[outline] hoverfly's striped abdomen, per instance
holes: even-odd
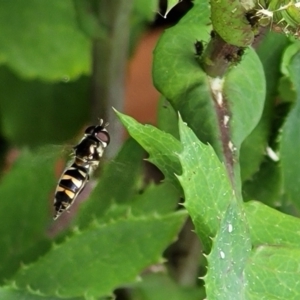
[[[65,170],[60,179],[56,189],[54,203],[55,210],[54,221],[66,210],[72,205],[78,195],[83,189],[88,181],[90,175],[94,169],[98,167],[101,156],[102,157],[104,150],[110,142],[110,137],[106,129],[107,124],[102,126],[104,120],[100,120],[100,125],[87,127],[84,135],[80,142],[73,148],[75,159],[72,165]]]
[[[54,219],[57,219],[61,213],[68,209],[73,203],[78,194],[79,194],[85,185],[89,178],[89,167],[86,168],[73,163],[70,167],[65,170],[61,177],[56,190],[55,195],[55,199],[54,204],[56,212]]]

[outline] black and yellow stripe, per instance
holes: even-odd
[[[73,203],[77,196],[82,190],[89,179],[89,171],[90,167],[89,165],[85,167],[77,164],[75,161],[72,165],[65,170],[60,179],[57,187],[55,193],[55,197],[54,204],[56,213],[54,217],[54,220],[58,218],[60,215],[62,213],[70,207]]]

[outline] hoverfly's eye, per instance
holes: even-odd
[[[95,126],[91,126],[87,127],[87,129],[85,130],[85,134],[88,135],[92,134],[95,128]]]
[[[110,137],[107,131],[100,131],[96,133],[96,135],[97,139],[104,143],[106,143],[108,145],[110,141]]]

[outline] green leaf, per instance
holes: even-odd
[[[257,200],[262,202],[268,205],[273,207],[277,207],[281,205],[282,182],[282,178],[281,169],[278,163],[273,162],[269,159],[262,163],[260,170],[254,175],[252,179],[245,182],[243,189],[244,201],[253,200]]]
[[[232,69],[225,78],[224,87],[223,91],[230,111],[231,117],[229,121],[231,132],[231,139],[237,149],[240,149],[241,144],[245,139],[248,136],[258,123],[262,114],[266,93],[266,86],[264,74],[262,66],[258,56],[251,47],[245,53],[242,62],[237,67]]]
[[[165,31],[162,35],[158,42],[154,52],[153,71],[153,80],[155,86],[172,105],[176,111],[180,111],[181,115],[185,121],[188,121],[189,125],[203,142],[208,142],[213,145],[217,152],[221,148],[219,138],[219,133],[216,127],[217,122],[217,118],[208,84],[207,76],[199,66],[195,58],[195,53],[194,44],[196,40],[208,40],[210,28],[206,25],[210,22],[209,15],[209,8],[207,3],[195,3],[193,8],[181,19],[177,25]]]
[[[158,185],[150,184],[145,191],[141,194],[134,197],[132,202],[130,206],[134,215],[141,214],[147,214],[152,213],[165,214],[174,211],[178,205],[180,198],[179,191],[171,184],[166,182]]]
[[[191,86],[196,83],[203,85],[204,75],[195,59],[195,55],[194,44],[196,40],[209,40],[209,27],[206,25],[209,21],[209,14],[210,12],[207,3],[200,4],[195,3],[194,7],[174,26],[166,30],[162,35],[154,51],[153,79],[156,87],[165,97],[173,103],[175,98],[187,90],[186,82]],[[189,73],[186,72],[188,69]]]
[[[293,85],[289,77],[284,76],[280,79],[278,88],[279,96],[282,102],[295,102],[297,97],[296,92],[293,87]]]
[[[206,281],[207,293],[208,298],[213,299],[262,299],[266,297],[269,299],[298,299],[300,295],[300,288],[298,278],[298,272],[300,265],[299,236],[299,229],[300,223],[298,219],[285,215],[258,202],[250,202],[245,205],[246,217],[240,208],[233,202],[229,208],[221,224],[221,229],[214,241],[212,252],[208,257],[208,261],[209,267]],[[249,232],[246,222],[246,218],[249,225]]]
[[[214,151],[210,145],[205,145],[199,141],[193,132],[180,119],[179,124],[179,128],[181,140],[184,149],[179,155],[179,159],[182,166],[183,172],[178,178],[183,188],[185,197],[185,205],[193,221],[197,233],[203,242],[205,251],[208,251],[211,242],[210,238],[215,236],[219,227],[219,223],[223,216],[231,200],[235,198],[229,179],[223,164],[219,160]]]
[[[109,164],[105,167],[97,185],[86,202],[82,204],[75,221],[79,226],[86,226],[94,218],[98,218],[103,217],[109,207],[114,204],[127,204],[131,202],[138,189],[138,182],[141,178],[142,166],[142,159],[144,155],[143,149],[132,139],[128,139],[124,144],[114,160],[108,163]]]
[[[209,299],[227,300],[230,299],[245,299],[245,291],[247,287],[244,278],[244,269],[251,252],[251,243],[245,216],[242,207],[237,202],[232,201],[228,207],[228,208],[221,223],[220,229],[216,237],[213,241],[213,247],[211,252],[207,258],[208,262],[208,272],[205,278],[205,282],[207,297]]]
[[[291,60],[292,60],[294,56],[298,54],[300,50],[300,41],[295,40],[295,41],[286,48],[283,54],[282,59],[281,66],[281,70],[282,74],[288,77],[292,76],[291,75],[290,68],[291,64]]]
[[[288,42],[287,38],[281,34],[277,34],[273,32],[269,32],[257,49],[257,53],[263,65],[266,83],[266,96],[263,113],[259,122],[251,133],[242,144],[240,156],[241,172],[242,181],[250,179],[253,174],[259,170],[259,167],[264,158],[266,148],[268,144],[270,134],[270,130],[273,118],[273,113],[275,97],[277,95],[278,81],[281,75],[280,72],[280,65],[282,53]],[[249,70],[245,70],[246,74]]]
[[[10,300],[59,300],[62,298],[53,296],[55,297],[49,296],[51,297],[45,297],[44,295],[40,295],[34,294],[29,291],[26,292],[22,290],[18,290],[13,287],[3,286],[5,287],[0,287],[0,297],[1,299]],[[63,298],[66,300],[84,300],[84,298],[80,297],[81,298],[75,297],[77,298]]]
[[[179,140],[178,123],[178,116],[176,112],[169,102],[163,97],[161,97],[158,104],[157,121],[157,127],[161,130],[165,132],[169,133]]]
[[[263,244],[276,245],[299,248],[300,246],[300,221],[299,219],[282,213],[263,204],[259,202],[252,201],[245,203],[245,210],[250,230],[251,239],[253,246],[258,246]]]
[[[0,68],[0,80],[2,84],[1,109],[1,122],[3,135],[12,143],[19,146],[22,145],[39,146],[48,143],[55,144],[64,142],[74,136],[81,128],[88,118],[88,107],[86,102],[88,91],[88,79],[84,77],[75,82],[48,84],[38,81],[23,81],[5,68]]]
[[[49,296],[59,295],[63,297],[73,297],[84,296],[88,298],[110,295],[116,287],[135,281],[139,273],[149,265],[159,262],[161,253],[174,238],[186,218],[186,212],[180,212],[161,217],[152,216],[141,218],[130,217],[126,219],[100,225],[95,222],[92,226],[82,232],[77,231],[63,243],[56,246],[43,257],[33,264],[22,268],[13,279],[16,285],[21,289],[25,289],[29,287],[34,291],[38,290],[42,293]]]
[[[300,267],[300,252],[299,248],[288,248],[277,246],[268,246],[262,245],[255,249],[253,254],[250,259],[245,270],[247,285],[247,295],[246,299],[264,299],[262,298],[283,300],[288,299],[300,299],[299,269]]]
[[[88,74],[90,69],[90,42],[80,31],[77,26],[75,12],[71,0],[62,1],[56,0],[42,2],[38,0],[29,0],[25,2],[21,0],[11,1],[0,0],[0,5],[0,60],[11,68],[17,73],[26,78],[39,78],[45,80],[52,80],[74,79],[83,74]]]
[[[112,204],[101,219],[101,222],[108,222],[113,219],[127,218],[131,213],[136,216],[143,216],[151,214],[159,214],[163,215],[172,212],[174,212],[178,205],[180,198],[178,191],[172,184],[168,183],[163,183],[158,185],[150,184],[142,194],[138,194],[131,199],[131,201],[125,204]]]
[[[299,245],[300,247],[300,219],[284,214],[258,202],[251,201],[244,205],[250,231],[251,240],[253,248],[251,257],[248,262],[245,269],[245,282],[247,286],[246,293],[246,299],[263,299],[267,294],[268,299],[280,300],[291,299],[299,299],[300,295],[300,289],[298,279],[300,256]]]
[[[162,170],[167,179],[171,179],[172,183],[176,183],[174,174],[181,174],[181,169],[179,163],[178,156],[183,169],[183,175],[177,176],[185,193],[186,206],[194,222],[198,234],[201,238],[207,250],[208,250],[210,243],[209,237],[215,236],[218,227],[218,223],[217,219],[221,219],[229,203],[233,196],[233,191],[224,166],[218,159],[211,146],[203,145],[197,138],[192,131],[180,122],[180,131],[181,141],[184,147],[184,151],[180,154],[181,151],[179,142],[170,135],[160,131],[152,126],[139,124],[130,117],[117,113],[122,122],[130,133],[150,154],[150,160]]]
[[[158,167],[163,173],[167,181],[169,181],[177,187],[181,192],[181,188],[175,175],[173,174],[181,174],[181,169],[180,164],[178,158],[178,154],[181,150],[180,142],[171,135],[167,133],[161,131],[154,127],[150,125],[142,125],[130,117],[122,114],[118,112],[116,112],[121,121],[128,131],[131,136],[149,153],[149,161]]]
[[[204,288],[186,288],[182,287],[177,284],[169,277],[163,274],[150,274],[143,277],[142,281],[134,285],[132,292],[133,295],[132,300],[164,300],[168,299],[177,300],[195,300],[204,299],[205,297]]]
[[[235,46],[244,47],[248,46],[252,44],[254,38],[254,34],[251,25],[247,21],[245,16],[246,10],[242,5],[240,1],[236,0],[229,2],[225,0],[210,0],[211,6],[211,18],[214,29],[221,36],[223,40],[230,44]]]
[[[168,14],[172,9],[174,7],[180,2],[183,0],[167,0],[167,8],[165,14],[164,13],[163,17],[166,18]]]
[[[55,186],[54,169],[54,155],[47,160],[42,164],[36,162],[36,159],[41,159],[41,155],[36,152],[23,151],[9,172],[2,178],[0,188],[1,197],[0,206],[0,242],[1,246],[0,267],[0,276],[1,280],[10,276],[18,269],[22,260],[27,251],[38,241],[44,238],[45,231],[49,221],[49,198],[52,194]],[[42,250],[39,248],[37,254]]]
[[[241,146],[240,155],[241,180],[243,183],[247,180],[251,180],[252,176],[259,171],[260,166],[265,156],[265,151],[268,144],[268,139],[270,126],[270,122],[267,122],[265,116],[262,116],[260,121],[258,124],[250,134],[244,141]]]
[[[74,9],[76,13],[76,17],[78,24],[80,28],[83,32],[88,37],[92,39],[103,39],[107,38],[108,34],[108,29],[105,27],[106,26],[98,21],[98,16],[96,12],[96,9],[94,9],[93,2],[89,1],[73,0],[72,2],[74,6]]]
[[[300,124],[300,85],[299,81],[300,71],[300,56],[299,52],[290,59],[290,64],[289,68],[290,76],[295,88],[297,95],[297,100],[295,106],[290,113],[282,129],[282,135],[280,149],[280,153],[283,176],[284,189],[286,194],[288,195],[288,199],[297,207],[300,208],[300,187],[299,183],[300,179],[300,170],[298,162],[299,161],[300,143],[300,130],[299,132]]]
[[[133,17],[138,17],[138,18],[143,20],[144,21],[152,21],[158,9],[159,3],[159,1],[157,0],[134,0],[134,5],[133,9],[134,13],[133,12]]]

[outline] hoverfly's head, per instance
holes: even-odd
[[[89,126],[85,131],[85,136],[90,136],[95,138],[102,143],[103,146],[106,147],[109,145],[110,141],[110,136],[106,128],[108,126],[108,122],[103,125],[103,121],[101,118],[100,123],[100,125],[93,126]]]

